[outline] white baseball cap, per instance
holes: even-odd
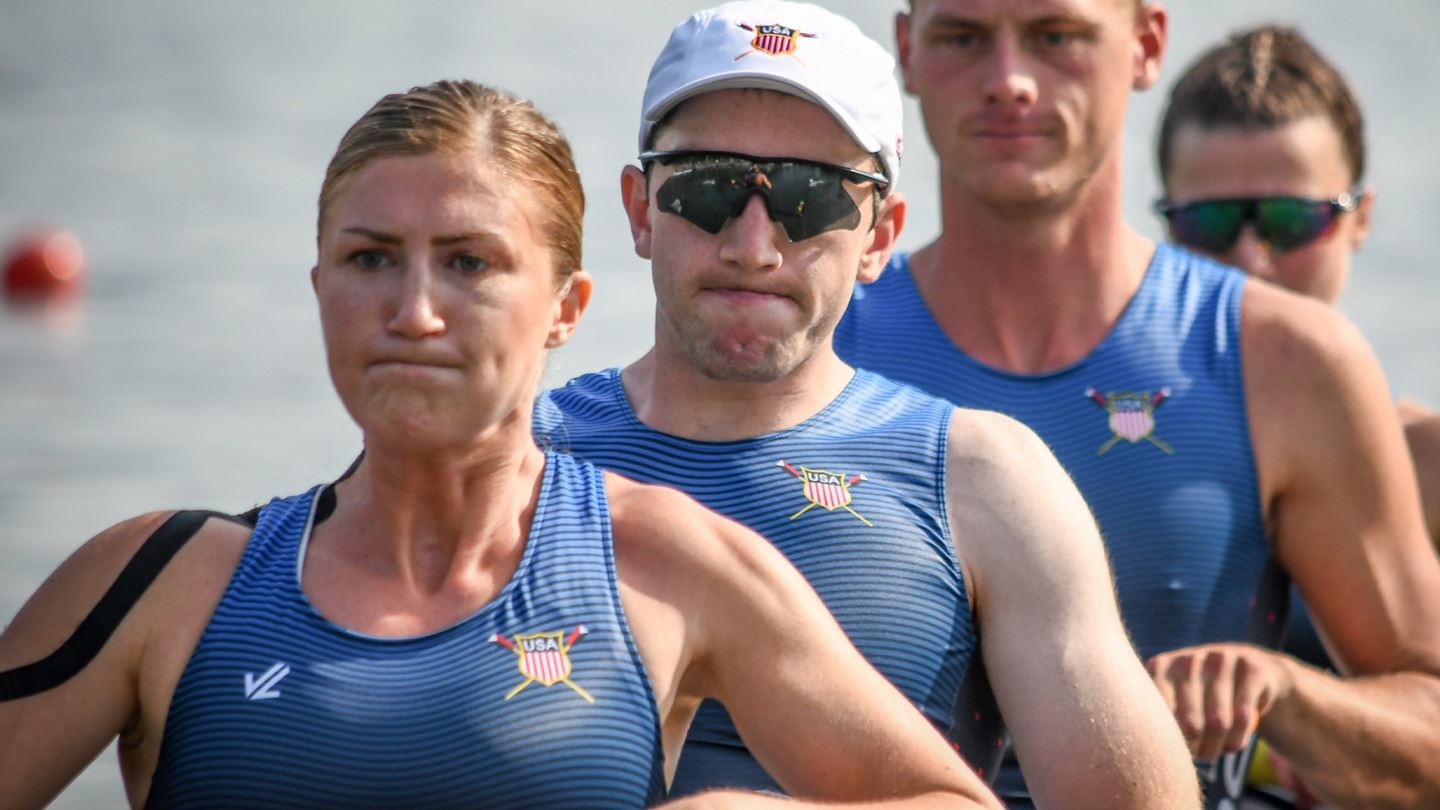
[[[638,148],[644,152],[655,126],[682,101],[708,91],[735,88],[757,88],[774,90],[807,99],[830,112],[863,149],[879,158],[892,189],[898,179],[902,140],[902,105],[899,87],[894,75],[895,61],[888,51],[861,32],[853,22],[816,5],[778,0],[740,0],[698,12],[676,26],[653,66],[644,93]]]

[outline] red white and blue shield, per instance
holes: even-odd
[[[750,25],[738,22],[738,26],[755,34],[750,43],[754,51],[748,51],[736,57],[737,61],[755,51],[775,56],[796,55],[798,37],[814,37],[814,34],[799,31],[790,27],[776,24],[760,25]]]
[[[806,498],[813,503],[832,511],[847,506],[851,503],[851,496],[843,474],[801,467],[801,472],[804,482],[804,493]]]
[[[758,50],[773,55],[781,55],[793,52],[796,47],[796,36],[798,32],[794,29],[778,25],[761,25],[754,28],[755,36],[752,40],[751,45]]]
[[[518,634],[514,637],[519,651],[518,668],[527,678],[531,678],[547,687],[566,679],[572,670],[572,665],[562,638],[563,632],[554,632],[530,634]]]
[[[1124,394],[1112,394],[1110,411],[1108,423],[1111,430],[1117,435],[1131,442],[1136,442],[1150,435],[1155,427],[1152,407],[1146,395]]]

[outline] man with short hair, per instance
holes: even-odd
[[[1155,83],[1166,40],[1166,13],[1159,5],[1112,0],[914,0],[895,30],[906,87],[918,97],[941,170],[942,234],[912,256],[897,256],[876,284],[858,291],[836,337],[841,357],[961,404],[1002,410],[1035,429],[1062,461],[1095,512],[1109,549],[1126,624],[1188,738],[1214,806],[1232,806],[1243,781],[1246,745],[1257,725],[1329,804],[1440,806],[1440,567],[1427,541],[1401,432],[1377,361],[1354,327],[1332,309],[1140,235],[1121,218],[1121,140],[1129,94]],[[1350,679],[1320,673],[1271,650],[1279,634],[1284,576],[1295,579],[1344,672]]]
[[[1074,486],[1030,430],[998,414],[964,410],[843,364],[833,351],[831,336],[858,279],[873,279],[885,262],[904,221],[905,203],[898,191],[901,103],[890,56],[849,22],[815,6],[781,2],[736,2],[698,13],[676,27],[650,74],[642,113],[640,166],[622,171],[622,194],[638,255],[652,262],[657,301],[655,347],[628,368],[582,376],[543,398],[535,415],[539,439],[635,478],[674,485],[772,540],[808,578],[864,655],[936,724],[958,737],[994,721],[983,712],[952,719],[962,679],[973,659],[983,659],[1019,755],[1033,773],[1037,794],[1053,803],[1145,808],[1194,806],[1199,798],[1183,741],[1123,633],[1099,536]],[[722,706],[700,705],[672,786],[678,795],[724,785],[779,790],[744,748]],[[1000,740],[992,736],[967,750],[994,752]],[[777,681],[810,677],[806,672],[776,671]]]

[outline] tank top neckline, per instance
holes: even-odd
[[[789,427],[751,437],[726,440],[707,440],[684,437],[659,430],[643,422],[634,411],[625,391],[620,367],[612,367],[601,372],[605,377],[606,386],[623,421],[636,430],[687,446],[717,449],[760,447],[801,434],[828,421],[862,391],[864,380],[876,376],[862,369],[854,369],[851,378],[837,395],[816,413]]]
[[[916,325],[932,334],[932,338],[950,347],[963,362],[990,376],[1022,382],[1033,382],[1060,378],[1077,372],[1116,341],[1120,340],[1141,307],[1155,295],[1154,288],[1161,283],[1159,268],[1163,265],[1168,245],[1157,242],[1140,283],[1106,333],[1089,351],[1070,363],[1042,372],[1016,372],[986,363],[975,358],[951,340],[936,320],[928,302],[921,293],[911,270],[909,253],[897,254],[892,261],[896,264],[891,270],[900,270],[904,294],[912,297],[924,318]],[[882,273],[879,283],[883,283],[885,277]]]
[[[493,597],[470,613],[446,625],[419,634],[392,636],[371,634],[339,624],[320,612],[309,599],[303,588],[303,570],[306,553],[315,525],[316,508],[325,486],[317,486],[305,495],[309,500],[305,525],[297,542],[286,552],[295,556],[291,563],[294,573],[288,583],[294,590],[294,595],[311,616],[331,630],[344,636],[378,644],[401,644],[421,641],[458,631],[470,624],[482,621],[506,602],[532,567],[538,544],[537,539],[542,536],[549,515],[545,505],[551,496],[556,484],[558,454],[546,451],[541,484],[532,520],[520,561],[511,577]]]

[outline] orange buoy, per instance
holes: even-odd
[[[14,243],[6,258],[3,281],[5,295],[13,300],[66,297],[78,294],[85,286],[85,259],[83,249],[78,239],[71,232],[55,229],[44,229],[26,234]]]

